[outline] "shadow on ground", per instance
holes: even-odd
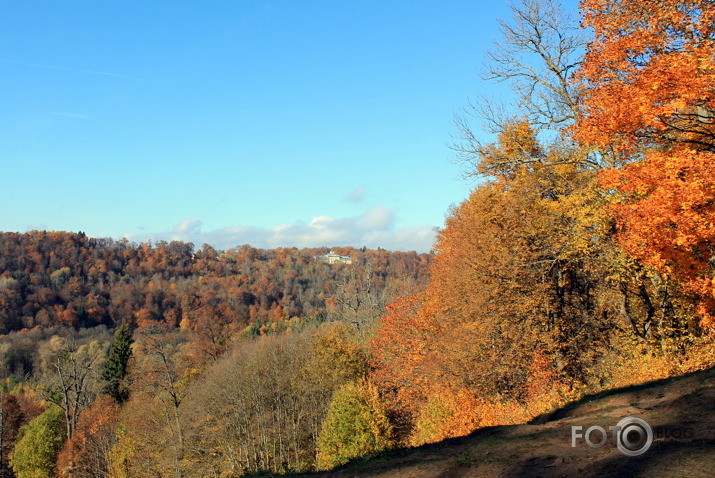
[[[355,460],[340,468],[330,472],[290,475],[294,477],[502,477],[506,478],[533,477],[549,478],[577,476],[581,478],[598,477],[715,477],[715,368],[704,371],[591,395],[523,425],[483,428],[469,435],[415,448],[393,450],[370,460]],[[654,441],[645,453],[636,457],[629,457],[619,452],[611,435],[603,447],[594,450],[579,439],[575,448],[571,446],[572,426],[581,426],[583,431],[596,424],[607,429],[627,416],[644,418],[654,429]]]

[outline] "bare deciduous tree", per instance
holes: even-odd
[[[55,404],[61,408],[65,414],[67,430],[67,437],[72,438],[80,412],[85,408],[90,405],[101,389],[103,384],[101,377],[102,364],[106,357],[107,343],[96,340],[87,344],[79,345],[71,339],[55,336],[49,342],[41,353],[42,359],[43,376],[41,391],[44,399]]]
[[[485,78],[498,81],[509,81],[520,100],[519,105],[527,111],[532,124],[546,126],[561,125],[575,121],[578,115],[578,94],[571,78],[580,61],[586,45],[586,39],[576,20],[563,10],[558,0],[522,0],[518,5],[512,5],[513,22],[499,21],[503,38],[495,43],[495,48],[486,54]]]
[[[586,46],[586,35],[574,17],[563,10],[559,0],[521,0],[511,5],[512,21],[499,20],[502,38],[496,41],[493,49],[486,52],[483,79],[508,83],[516,96],[516,103],[510,107],[496,103],[493,98],[481,97],[478,102],[472,102],[459,114],[455,114],[455,122],[458,132],[452,148],[456,151],[460,160],[470,165],[467,177],[475,174],[471,166],[484,153],[484,145],[470,123],[475,119],[481,121],[483,129],[490,133],[500,133],[516,119],[525,119],[536,128],[560,131],[577,120],[579,113],[579,87],[573,80],[573,75],[580,62]],[[584,162],[592,163],[592,159],[584,156]]]

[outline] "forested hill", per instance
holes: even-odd
[[[34,231],[26,233],[0,233],[0,334],[36,327],[65,326],[83,328],[105,325],[111,327],[124,323],[134,326],[153,321],[192,330],[207,321],[258,333],[269,328],[283,328],[295,321],[338,314],[349,320],[360,321],[362,315],[373,313],[391,300],[397,291],[401,294],[426,282],[430,255],[337,247],[334,252],[352,258],[352,264],[328,264],[315,258],[328,252],[326,248],[305,249],[285,248],[269,250],[256,249],[246,245],[223,252],[206,245],[196,251],[193,244],[176,241],[138,244],[103,238],[91,238],[82,233]]]

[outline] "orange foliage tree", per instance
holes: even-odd
[[[712,327],[715,308],[713,273],[715,230],[715,96],[715,8],[709,0],[645,0],[637,2],[621,0],[582,0],[585,26],[593,28],[594,36],[580,70],[583,93],[583,113],[576,128],[576,138],[610,156],[612,165],[621,168],[605,171],[602,177],[604,186],[619,193],[613,210],[619,226],[619,239],[625,250],[662,274],[676,278],[691,292],[696,294],[703,326]]]
[[[603,146],[608,145],[633,154],[647,145],[681,143],[697,149],[701,147],[711,150],[715,139],[714,119],[715,81],[715,9],[709,0],[581,0],[585,26],[593,28],[594,36],[580,70],[585,89],[583,97],[585,112],[579,123],[579,135],[590,142]]]
[[[74,435],[66,441],[57,458],[56,471],[60,477],[72,477],[76,478],[106,476],[109,471],[109,454],[116,442],[119,417],[119,406],[111,397],[103,395],[94,402],[92,406],[83,411],[79,418]]]
[[[371,357],[370,364],[373,370],[371,378],[379,387],[387,406],[389,418],[394,425],[397,436],[403,439],[410,433],[411,422],[414,420],[426,398],[426,391],[432,368],[429,355],[430,339],[434,333],[434,325],[422,312],[422,296],[399,297],[387,307],[387,312],[380,320],[380,327],[370,342]]]
[[[491,179],[475,189],[470,197],[452,211],[438,237],[429,285],[421,296],[400,300],[392,304],[372,342],[374,377],[394,417],[406,418],[405,430],[417,426],[411,441],[416,443],[462,433],[479,424],[510,421],[511,417],[489,418],[484,402],[499,406],[538,399],[535,392],[544,393],[543,380],[548,376],[551,387],[577,388],[590,381],[590,368],[606,345],[615,326],[608,296],[604,291],[606,269],[601,254],[605,239],[598,212],[599,196],[593,192],[595,172],[577,161],[568,162],[569,151],[562,147],[542,148],[528,122],[513,122],[505,128],[496,144],[483,148],[479,169]],[[471,424],[464,422],[464,416],[473,416]],[[437,427],[439,416],[447,421]]]

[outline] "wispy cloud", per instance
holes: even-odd
[[[364,186],[360,186],[347,195],[345,198],[346,201],[354,203],[359,203],[363,201],[365,197],[365,191],[366,191]]]
[[[27,62],[4,59],[0,59],[0,62],[5,63],[31,67],[38,68],[58,70],[67,71],[71,72],[104,76],[135,81],[139,81],[143,82],[148,80],[140,78],[108,72],[76,68],[61,66]]]
[[[199,248],[205,243],[224,250],[245,244],[263,248],[288,247],[300,247],[347,246],[375,248],[380,247],[390,250],[428,252],[432,247],[435,236],[435,228],[427,225],[399,229],[394,227],[395,211],[378,206],[358,216],[341,218],[326,216],[317,216],[308,221],[297,221],[291,224],[283,224],[270,227],[257,227],[236,225],[208,231],[203,230],[203,222],[197,218],[187,218],[170,231],[152,233],[130,234],[125,235],[129,240],[138,242],[164,240],[174,240],[192,242]]]
[[[90,120],[92,119],[88,116],[83,114],[68,112],[51,112],[50,114],[54,116],[59,116],[77,119],[86,120]]]

